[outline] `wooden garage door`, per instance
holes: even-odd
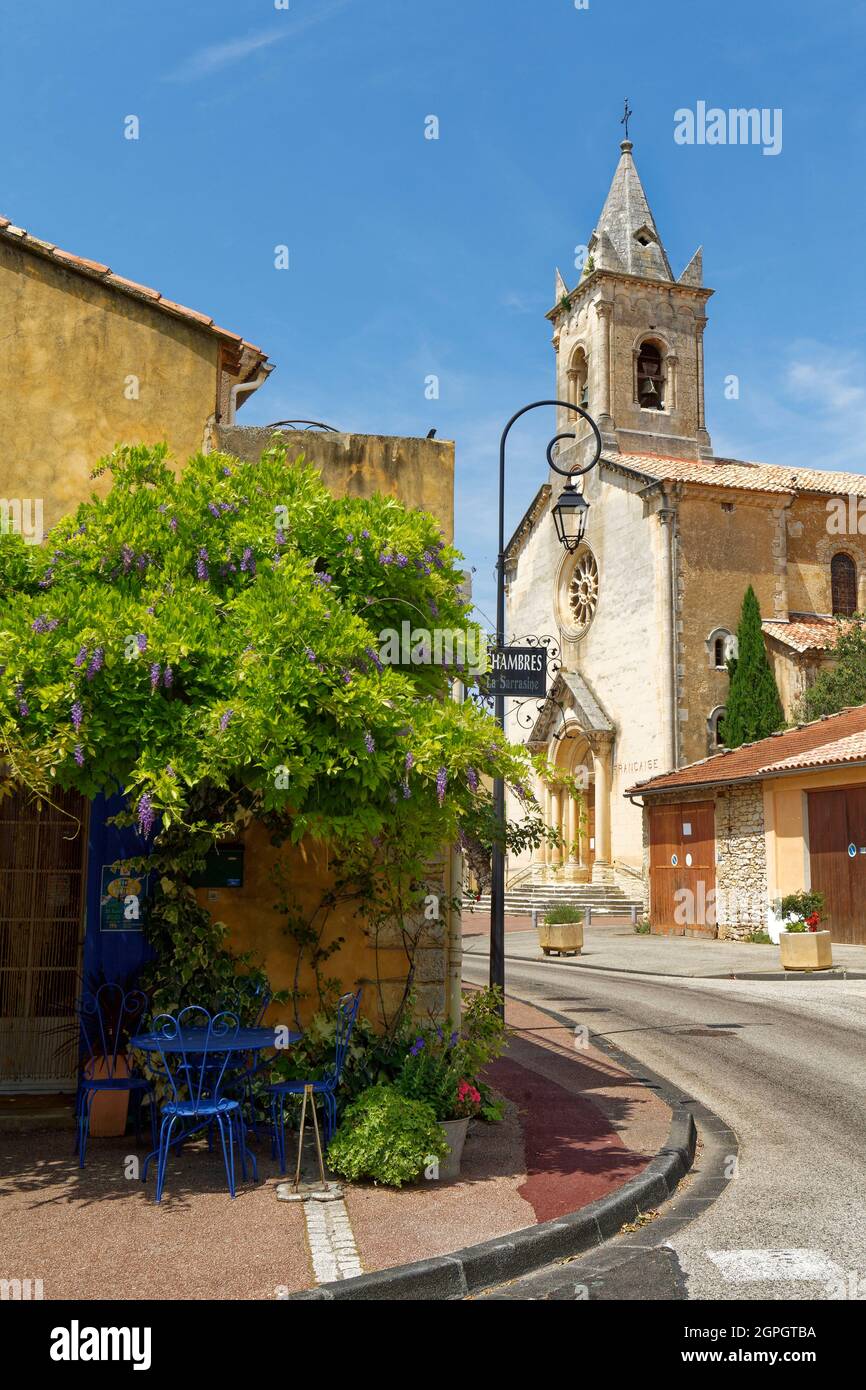
[[[823,893],[828,923],[834,940],[844,943],[866,944],[866,787],[849,787],[840,790],[808,792],[808,810],[811,882],[812,890]]]
[[[681,934],[688,930],[715,934],[715,848],[714,805],[712,801],[678,803],[650,808],[650,917],[654,931]]]

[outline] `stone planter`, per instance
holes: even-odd
[[[542,922],[537,927],[539,943],[544,955],[573,955],[580,954],[583,944],[583,922],[547,924]]]
[[[779,940],[781,963],[784,969],[792,971],[814,971],[832,968],[831,934],[829,930],[820,930],[816,932],[800,932],[780,931]]]
[[[439,1161],[439,1181],[453,1181],[459,1177],[463,1150],[469,1123],[469,1118],[440,1122],[451,1152]]]

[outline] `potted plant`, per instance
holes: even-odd
[[[800,892],[783,897],[777,910],[782,924],[779,936],[780,955],[783,968],[792,971],[812,971],[832,968],[831,934],[828,928],[822,927],[824,900],[822,893]]]
[[[537,928],[540,947],[544,955],[573,955],[580,954],[583,944],[583,910],[572,906],[563,905],[550,908]]]
[[[498,1118],[497,1106],[485,1098],[486,1087],[476,1075],[486,1063],[501,1053],[505,1042],[504,1025],[499,1012],[497,991],[487,990],[465,996],[462,1028],[446,1030],[438,1026],[419,1030],[404,1060],[396,1085],[401,1094],[411,1099],[423,1101],[431,1107],[445,1136],[449,1152],[438,1162],[439,1181],[450,1181],[458,1178],[470,1120],[478,1116],[488,1119]]]

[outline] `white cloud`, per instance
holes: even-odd
[[[353,0],[334,0],[331,4],[319,9],[316,13],[293,21],[284,21],[276,27],[208,46],[192,54],[175,69],[165,76],[164,80],[172,82],[188,82],[210,76],[228,67],[244,60],[253,54],[288,39],[296,39],[310,29],[328,20],[347,6]]]

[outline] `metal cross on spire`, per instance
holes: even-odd
[[[631,108],[629,107],[628,98],[626,98],[624,105],[624,113],[619,124],[623,124],[625,129],[625,139],[628,140],[629,136],[628,126],[630,118],[634,114]]]

